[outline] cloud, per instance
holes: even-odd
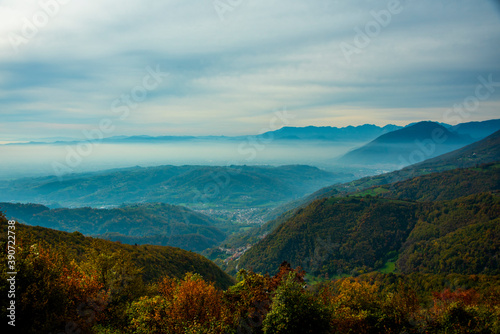
[[[386,27],[381,25],[374,37],[347,60],[340,46],[344,43],[354,46],[357,33],[376,22],[373,13],[387,10],[390,2],[363,0],[350,1],[316,0],[306,2],[297,0],[283,1],[244,0],[220,16],[212,1],[189,3],[181,0],[161,1],[72,1],[48,0],[19,2],[10,0],[0,2],[0,112],[5,139],[30,136],[78,136],[81,128],[96,126],[102,118],[111,118],[116,126],[115,134],[237,134],[257,132],[266,124],[274,111],[284,107],[296,113],[295,125],[341,125],[369,123],[383,124],[428,119],[440,120],[440,113],[473,93],[479,76],[491,75],[500,82],[500,17],[494,1],[401,1],[402,12],[392,15]],[[112,103],[142,84],[148,66],[170,74],[123,120],[113,111]],[[481,104],[470,120],[491,119],[500,104],[499,87],[486,102]],[[47,12],[47,22],[14,51],[11,44],[13,36],[23,37],[23,26],[36,23]],[[50,124],[69,124],[50,131]],[[39,124],[41,130],[31,131],[32,124]]]

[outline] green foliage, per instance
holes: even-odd
[[[281,284],[277,289],[272,299],[272,307],[263,322],[263,331],[267,334],[317,334],[330,333],[330,315],[327,309],[316,298],[306,291],[301,283],[296,281],[292,275],[287,275]]]
[[[497,254],[500,247],[500,229],[497,218],[500,214],[500,197],[489,193],[483,193],[448,201],[429,203],[423,203],[368,197],[330,198],[316,201],[297,212],[249,250],[238,260],[239,268],[251,268],[258,272],[269,272],[282,261],[288,261],[295,265],[300,265],[313,276],[334,277],[344,274],[357,275],[376,270],[389,270],[384,265],[398,257],[395,268],[390,269],[405,273],[418,271],[428,273],[500,274],[500,264]]]
[[[414,272],[431,273],[489,274],[496,275],[500,274],[500,263],[497,255],[500,247],[500,226],[498,217],[500,213],[500,198],[487,193],[470,196],[447,202],[437,203],[427,208],[422,214],[421,218],[409,236],[400,252],[397,264],[398,270],[404,273]]]
[[[474,168],[458,169],[425,175],[392,184],[382,186],[365,190],[364,193],[378,194],[386,198],[420,201],[424,202],[429,201],[437,201],[457,199],[457,198],[490,191],[495,191],[500,189],[500,170],[499,165],[493,163]]]
[[[89,261],[90,254],[106,252],[115,259],[119,257],[129,258],[137,268],[141,268],[143,280],[147,283],[155,282],[165,275],[178,278],[182,278],[186,272],[197,272],[208,281],[215,282],[218,287],[225,288],[233,284],[233,279],[226,274],[210,261],[202,256],[195,253],[167,246],[140,245],[134,246],[83,236],[80,232],[69,233],[40,227],[24,225],[17,223],[17,237],[28,243],[41,243],[64,254],[77,262]],[[6,225],[2,223],[2,236],[6,236]]]
[[[270,272],[282,262],[287,261],[295,265],[299,265],[312,274],[333,276],[342,273],[363,273],[383,266],[386,261],[394,257],[394,252],[399,250],[418,220],[416,213],[420,205],[414,203],[372,198],[331,198],[316,201],[307,207],[302,209],[245,253],[239,260],[239,268],[250,268],[259,272]]]
[[[268,313],[272,302],[271,298],[274,293],[286,278],[294,281],[301,285],[304,285],[304,272],[298,268],[294,270],[288,263],[284,262],[279,267],[277,274],[273,276],[257,274],[251,271],[241,270],[237,273],[240,280],[237,284],[229,288],[225,293],[225,297],[231,307],[231,311],[235,319],[238,326],[238,333],[261,333],[263,321]]]

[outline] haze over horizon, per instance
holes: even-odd
[[[95,1],[20,1],[8,0],[0,4],[0,140],[18,140],[47,137],[82,137],[82,131],[98,129],[103,121],[111,130],[106,136],[129,135],[246,135],[284,126],[337,126],[372,124],[382,126],[389,124],[404,125],[423,119],[453,124],[498,118],[500,103],[500,14],[496,1],[397,1],[378,2],[362,0],[347,3],[323,0],[309,1],[210,1],[194,4],[181,1],[121,2],[115,0]],[[285,121],[276,114],[285,112],[290,116]]]

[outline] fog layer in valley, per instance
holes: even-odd
[[[272,165],[305,164],[327,169],[332,169],[335,159],[360,143],[345,143],[318,141],[277,141],[268,143],[248,140],[227,142],[215,141],[191,141],[166,143],[100,144],[40,144],[0,145],[0,153],[2,157],[0,164],[0,179],[9,179],[23,177],[54,175],[65,173],[93,171],[134,166],[183,165],[258,165],[267,164]]]

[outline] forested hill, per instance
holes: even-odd
[[[272,232],[241,257],[239,266],[246,266],[265,271],[273,267],[267,263],[276,263],[286,260],[303,267],[312,272],[334,274],[338,270],[353,270],[357,272],[378,269],[392,257],[396,258],[399,252],[408,252],[403,246],[412,239],[405,239],[422,229],[431,228],[427,225],[442,216],[456,223],[468,217],[474,222],[474,213],[490,207],[492,213],[485,216],[477,215],[485,225],[469,227],[460,226],[460,230],[452,235],[447,235],[453,228],[439,237],[449,241],[466,232],[478,240],[489,240],[485,233],[492,233],[490,237],[494,236],[499,226],[491,220],[500,216],[500,209],[497,195],[500,190],[500,162],[495,162],[476,167],[450,170],[439,173],[427,174],[404,181],[374,187],[351,193],[349,197],[337,196],[314,201],[301,209],[290,211],[274,220],[267,223],[257,230],[232,242],[239,243],[254,243],[267,233]],[[458,272],[469,273],[479,269],[466,266]],[[415,267],[407,263],[399,262],[401,269]],[[416,261],[413,256],[405,255],[412,264]],[[463,207],[471,205],[475,208],[463,211]],[[473,239],[464,238],[464,243],[472,243]],[[328,261],[323,256],[318,254],[331,254]],[[487,225],[491,227],[490,232],[482,229]],[[490,244],[491,248],[498,243],[499,239]],[[321,265],[317,264],[315,257],[319,257]],[[452,249],[458,248],[460,244],[455,244]],[[481,193],[493,195],[478,196]],[[366,234],[356,234],[365,230]],[[443,201],[435,204],[431,201]],[[267,260],[260,261],[261,256]]]
[[[351,193],[362,196],[366,195],[379,196],[386,198],[420,201],[432,201],[449,200],[483,192],[498,192],[500,189],[500,161],[494,163],[486,164],[475,167],[462,169],[460,168],[437,173],[433,173],[390,184],[372,187],[359,192]]]
[[[198,273],[208,281],[215,282],[220,288],[226,288],[233,284],[233,280],[211,261],[198,254],[177,248],[165,246],[140,245],[135,246],[84,236],[78,232],[69,233],[42,227],[35,227],[16,223],[16,242],[19,249],[36,244],[62,254],[68,258],[74,260],[78,263],[90,260],[108,259],[111,261],[109,270],[115,265],[129,261],[123,265],[133,265],[136,270],[141,269],[144,282],[153,282],[166,275],[177,278],[183,278],[187,272]],[[1,233],[1,241],[5,242],[7,233],[7,221],[4,215],[0,211]],[[112,270],[118,271],[119,267]]]
[[[67,207],[122,205],[124,203],[160,202],[174,204],[182,204],[195,207],[220,206],[236,208],[262,206],[274,206],[305,195],[330,184],[352,180],[354,175],[327,172],[314,167],[299,165],[277,167],[263,166],[231,166],[227,167],[207,166],[164,166],[143,168],[139,167],[92,173],[66,175],[61,180],[56,177],[27,178],[0,183],[0,201],[38,203],[51,206],[56,205]]]
[[[272,272],[278,263],[287,261],[294,266],[300,266],[313,275],[335,275],[343,273],[365,272],[374,268],[380,267],[393,256],[402,245],[417,222],[416,212],[420,206],[414,203],[381,199],[337,198],[333,197],[315,201],[303,209],[299,209],[290,219],[280,225],[272,232],[246,252],[240,259],[238,264],[239,268],[253,269],[258,272]]]
[[[314,201],[297,210],[291,210],[240,240],[234,240],[235,243],[256,242],[265,234],[271,232],[242,256],[238,265],[262,271],[272,270],[273,265],[284,260],[303,266],[306,270],[318,274],[336,275],[340,269],[344,273],[361,273],[381,268],[401,254],[405,254],[398,263],[400,270],[412,271],[418,266],[431,270],[432,264],[441,263],[439,267],[445,274],[449,270],[460,273],[489,273],[496,270],[481,253],[493,255],[499,250],[498,221],[492,221],[500,215],[497,195],[500,189],[500,163],[493,162],[470,168],[460,168],[422,175],[404,181],[381,185],[358,191],[340,193],[334,187],[329,193],[336,195]],[[458,261],[457,255],[453,256],[445,249],[431,248],[432,243],[425,246],[425,252],[432,253],[425,259],[415,260],[416,253],[405,247],[424,247],[406,238],[420,230],[433,229],[432,224],[442,218],[449,227],[446,233],[430,237],[429,241],[439,237],[448,248],[475,254],[469,258],[479,259],[477,263],[450,264],[441,254],[452,261]],[[463,243],[450,244],[459,237],[463,239]],[[467,224],[460,225],[465,216],[470,218]],[[492,152],[499,149],[490,146]],[[488,215],[478,214],[486,210]],[[483,240],[479,244],[473,240]],[[490,154],[488,159],[497,156]],[[498,133],[493,138],[498,138]]]
[[[484,193],[449,201],[430,203],[422,203],[369,197],[327,198],[315,201],[306,207],[297,211],[294,215],[246,252],[240,259],[238,264],[239,268],[252,268],[259,272],[272,272],[278,263],[289,261],[292,265],[300,266],[314,275],[333,276],[342,274],[357,275],[390,266],[399,257],[396,269],[402,272],[462,273],[467,274],[500,274],[500,260],[497,255],[500,248],[500,226],[498,218],[500,211],[500,197],[488,193]]]
[[[498,192],[500,189],[500,162],[496,162],[475,167],[462,169],[461,168],[442,172],[428,174],[416,177],[403,181],[372,187],[358,191],[347,193],[348,195],[359,196],[371,195],[391,199],[395,199],[426,202],[424,201],[449,200],[484,192]],[[260,237],[272,231],[278,226],[293,216],[295,209],[291,209],[259,227],[240,235],[231,237],[225,242],[237,247],[249,244],[253,244],[257,242]],[[338,192],[336,196],[347,195]],[[329,194],[333,195],[335,190],[331,190]],[[307,204],[302,204],[304,208]]]
[[[70,232],[78,231],[86,235],[100,235],[108,239],[129,243],[166,245],[180,247],[187,250],[200,251],[213,246],[225,239],[227,235],[214,226],[217,222],[209,217],[183,207],[165,204],[151,204],[133,205],[110,209],[77,208],[73,209],[62,208],[58,209],[50,209],[42,205],[27,204],[0,203],[0,210],[4,211],[9,219],[17,219],[30,225],[39,226]]]

